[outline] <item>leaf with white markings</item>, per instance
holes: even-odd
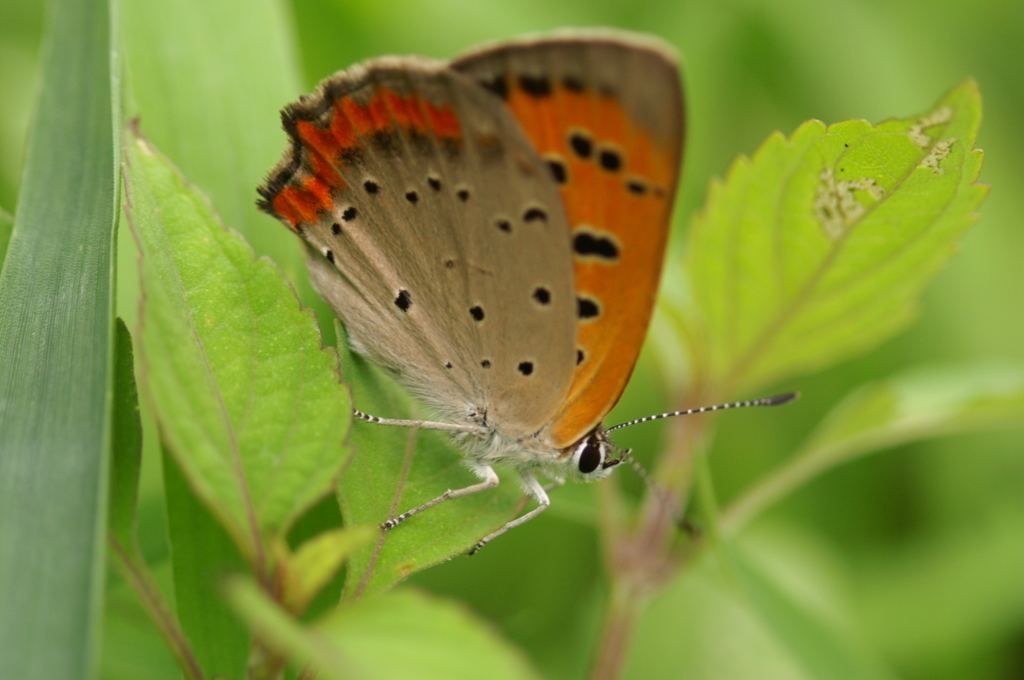
[[[981,115],[981,101],[974,81],[968,81],[946,94],[931,113],[872,125],[858,119],[827,126],[817,121],[806,122],[788,139],[779,134],[771,136],[751,159],[739,158],[723,180],[712,184],[706,206],[692,224],[686,265],[693,295],[682,313],[701,382],[721,393],[731,393],[829,364],[873,346],[911,322],[920,292],[955,249],[959,237],[976,219],[975,212],[988,190],[976,182],[983,154],[973,147]]]

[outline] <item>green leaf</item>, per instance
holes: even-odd
[[[351,441],[355,453],[339,483],[338,492],[343,516],[349,525],[375,525],[443,494],[446,490],[462,488],[478,481],[465,467],[463,454],[451,444],[448,437],[438,432],[378,425],[359,420],[354,423]],[[523,504],[523,495],[512,472],[499,473],[504,482],[497,488],[440,504],[383,533],[375,544],[356,552],[350,560],[346,583],[346,598],[387,589],[414,573],[467,552],[479,540],[512,519]],[[413,418],[415,413],[409,396],[367,361],[347,350],[342,352],[343,374],[352,387],[354,405],[363,412],[387,418]],[[335,330],[340,343],[345,337],[340,325]]]
[[[282,539],[296,516],[329,491],[348,454],[344,443],[351,419],[347,390],[339,382],[337,353],[321,347],[321,338],[312,312],[302,309],[280,271],[267,260],[257,260],[240,236],[221,227],[201,192],[186,184],[174,168],[144,139],[134,137],[128,142],[127,211],[142,254],[140,267],[144,297],[140,334],[143,380],[169,448],[197,494],[217,516],[259,574],[269,575],[268,543]]]
[[[876,345],[911,322],[920,293],[957,246],[957,240],[970,225],[988,188],[975,183],[983,154],[973,148],[982,110],[975,82],[968,81],[948,93],[929,114],[873,125],[855,119],[826,127],[818,121],[806,122],[788,139],[778,134],[771,136],[751,159],[741,158],[732,165],[724,182],[713,182],[704,209],[692,224],[687,259],[693,298],[681,313],[691,340],[699,382],[727,394],[832,363]]]
[[[295,49],[284,4],[274,0],[167,0],[155,3],[148,0],[123,0],[125,47],[136,111],[148,136],[210,199],[224,223],[240,231],[260,255],[270,254],[292,276],[304,269],[293,237],[275,220],[257,211],[255,188],[278,159],[287,142],[280,124],[279,111],[299,94]]]
[[[142,428],[134,370],[132,340],[128,330],[121,318],[116,318],[113,420],[110,499],[108,525],[111,541],[119,545],[125,550],[137,554],[135,531],[137,495],[142,452]]]
[[[323,676],[331,678],[401,678],[411,680],[456,680],[460,678],[516,679],[539,678],[522,654],[462,606],[409,588],[404,588],[345,606],[308,627],[302,627],[272,602],[250,581],[233,579],[230,589],[231,599],[242,616],[260,631],[265,642],[280,652],[317,667]]]
[[[113,348],[113,246],[118,214],[119,65],[111,48],[111,17],[109,4],[95,0],[53,0],[41,76],[14,224],[0,282],[0,678],[90,678],[96,663],[103,578]]]
[[[303,613],[311,601],[335,575],[345,559],[357,549],[372,541],[379,531],[377,527],[355,527],[324,531],[303,543],[290,555],[281,558],[282,575],[278,579],[281,584],[281,601],[294,613]]]
[[[826,678],[830,680],[877,679],[893,677],[841,614],[841,599],[826,570],[827,556],[808,549],[807,541],[787,540],[782,548],[774,535],[767,549],[745,543],[714,555],[708,553],[674,578],[653,600],[633,632],[635,643],[628,660],[625,678],[685,678],[689,680],[807,680]]]
[[[2,268],[14,223],[14,218],[0,207],[0,270]]]
[[[835,407],[801,449],[786,463],[743,494],[727,509],[722,518],[723,530],[733,534],[760,512],[823,472],[859,456],[915,440],[962,432],[1024,424],[1024,366],[1006,364],[945,369],[922,369],[860,388]]]
[[[732,584],[725,580],[708,553],[704,559],[678,575],[655,597],[640,618],[632,635],[633,640],[623,677],[629,680],[645,680],[649,678],[684,678],[690,680],[814,680],[805,673],[745,598],[739,596]]]
[[[233,613],[223,597],[224,582],[229,575],[245,572],[246,563],[238,548],[210,510],[197,498],[178,465],[165,447],[163,453],[164,482],[177,616],[195,658],[195,663],[207,677],[222,677],[231,680],[245,677],[251,641],[249,632]]]
[[[740,551],[732,550],[730,565],[754,609],[763,619],[773,634],[811,678],[828,678],[832,680],[881,680],[895,677],[874,656],[864,643],[854,638],[850,632],[819,615],[773,579]]]
[[[1015,497],[993,493],[983,499],[979,514],[951,530],[927,532],[902,541],[899,552],[880,552],[869,556],[858,568],[856,596],[852,603],[862,628],[879,650],[909,677],[970,677],[971,671],[952,670],[974,668],[980,655],[991,649],[994,641],[1013,639],[1020,626],[1020,613],[1024,608],[1024,581],[1020,577],[1020,565],[1024,563],[1024,509]],[[1008,476],[1008,484],[1015,485],[1016,479]]]
[[[148,618],[149,613],[140,603],[139,599],[126,583],[117,583],[107,589],[103,626],[103,647],[97,676],[103,680],[181,680],[182,673],[159,630]]]
[[[179,624],[156,582],[139,548],[136,527],[137,496],[142,456],[142,429],[136,385],[131,337],[122,319],[116,318],[113,431],[112,445],[110,499],[108,522],[108,536],[113,562],[127,584],[134,589],[139,601],[156,627],[161,633],[183,672],[191,679],[203,678],[203,674]]]

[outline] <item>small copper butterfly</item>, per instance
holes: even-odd
[[[477,547],[544,511],[550,500],[537,475],[560,483],[569,477],[588,481],[604,478],[621,460],[600,424],[624,391],[645,337],[656,297],[680,167],[684,129],[684,99],[674,50],[654,38],[618,31],[589,31],[520,39],[478,48],[448,63],[420,57],[383,57],[358,64],[323,81],[314,93],[285,108],[282,116],[291,145],[260,191],[259,208],[278,218],[303,239],[314,287],[344,322],[352,348],[392,372],[435,413],[435,421],[390,420],[355,412],[368,422],[453,430],[480,482],[445,495],[385,522],[387,529],[440,502],[491,488],[500,483],[492,463],[511,465],[538,506],[482,540]]]

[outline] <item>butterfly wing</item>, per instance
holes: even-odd
[[[385,57],[351,68],[324,81],[315,93],[288,107],[282,115],[291,146],[260,191],[262,208],[295,230],[306,241],[310,274],[317,290],[343,320],[354,348],[393,372],[447,421],[490,425],[515,438],[537,433],[564,400],[571,384],[575,336],[571,251],[565,236],[568,227],[558,191],[533,147],[501,102],[443,63],[421,58]]]
[[[590,432],[617,402],[633,370],[649,324],[658,286],[682,154],[683,99],[679,72],[671,49],[648,38],[614,30],[524,40],[478,49],[455,60],[452,65],[504,100],[534,145],[560,188],[572,235],[578,322],[577,359],[572,388],[545,432],[553,447],[565,448]]]

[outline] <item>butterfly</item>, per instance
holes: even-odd
[[[259,206],[301,236],[314,288],[344,322],[351,347],[391,372],[436,415],[432,421],[393,420],[354,412],[369,422],[453,431],[480,483],[448,493],[383,523],[387,529],[442,501],[493,488],[499,483],[493,464],[512,466],[538,506],[483,539],[475,548],[542,512],[551,502],[538,476],[561,484],[566,478],[588,481],[605,478],[621,460],[600,423],[620,397],[632,373],[652,315],[680,170],[684,132],[684,100],[677,58],[671,47],[652,37],[607,29],[522,38],[477,48],[449,62],[414,56],[374,58],[331,76],[281,113],[290,146],[261,188]]]

